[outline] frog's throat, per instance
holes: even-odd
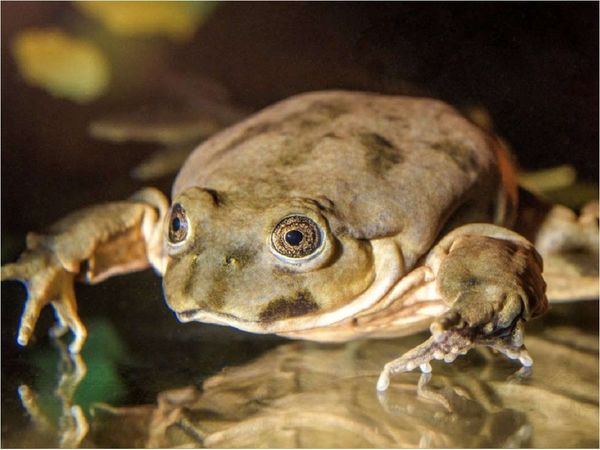
[[[404,265],[401,251],[397,243],[391,238],[384,238],[371,241],[375,271],[375,278],[368,288],[353,301],[335,310],[300,317],[278,320],[268,323],[242,320],[232,315],[201,310],[184,311],[177,314],[178,319],[182,322],[196,321],[221,325],[232,326],[245,331],[256,333],[286,333],[327,326],[346,319],[358,316],[362,312],[374,307],[393,289],[404,274]]]

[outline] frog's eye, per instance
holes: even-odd
[[[278,254],[287,258],[299,259],[308,257],[314,255],[322,246],[322,233],[318,225],[312,220],[306,216],[294,215],[285,218],[276,225],[271,235],[271,242],[273,250]]]
[[[169,228],[168,237],[170,242],[174,244],[180,243],[187,237],[188,231],[188,221],[185,210],[180,204],[177,203],[172,206],[171,213],[169,220]]]

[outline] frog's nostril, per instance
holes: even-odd
[[[229,256],[225,258],[225,263],[229,266],[236,267],[239,265],[239,261],[235,257]]]

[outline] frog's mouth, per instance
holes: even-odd
[[[276,320],[270,322],[245,320],[230,314],[210,311],[202,309],[193,309],[176,312],[178,320],[182,322],[199,321],[199,322],[230,326],[246,331],[256,333],[285,333],[327,326],[345,319],[354,317],[377,304],[396,285],[403,274],[404,270],[403,258],[397,244],[390,238],[371,241],[374,260],[375,276],[372,282],[366,290],[352,301],[341,307],[334,310],[323,312],[315,312],[301,316]]]

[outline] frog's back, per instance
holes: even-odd
[[[192,186],[210,188],[216,191],[246,193],[253,198],[266,202],[283,197],[303,197],[318,200],[338,220],[337,225],[357,238],[371,239],[398,235],[406,258],[413,261],[427,249],[444,226],[474,221],[493,222],[500,182],[495,153],[497,142],[445,103],[430,99],[388,96],[338,91],[326,91],[300,95],[271,106],[208,140],[196,149],[181,170],[174,187],[174,194]]]

